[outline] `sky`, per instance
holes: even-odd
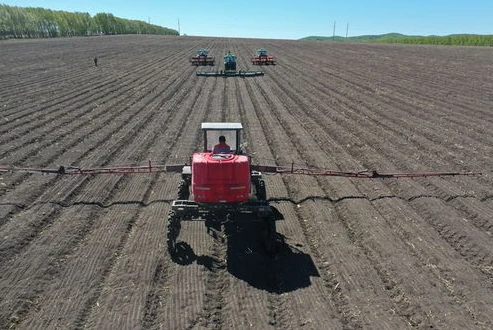
[[[89,13],[92,17],[98,13],[109,13],[121,18],[144,21],[153,24],[177,30],[181,35],[219,37],[281,39],[298,39],[309,36],[333,36],[331,35],[346,36],[375,35],[395,32],[407,35],[443,35],[463,33],[493,35],[493,0],[337,0],[195,0],[74,0],[20,0],[16,1],[0,0],[0,4],[22,7],[39,7],[47,9]]]

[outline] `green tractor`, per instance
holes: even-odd
[[[265,72],[261,71],[237,70],[236,65],[236,56],[229,51],[224,57],[224,70],[216,71],[197,71],[196,74],[198,76],[221,76],[225,77],[238,76],[242,77],[255,76],[263,76]]]

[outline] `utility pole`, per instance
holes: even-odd
[[[335,33],[336,25],[336,21],[334,21],[333,32],[333,42],[335,39]]]
[[[178,27],[179,37],[181,35],[180,30],[180,21],[178,17]]]
[[[348,31],[349,25],[347,22],[346,35],[346,40],[348,37]]]

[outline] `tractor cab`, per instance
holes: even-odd
[[[262,48],[261,48],[257,50],[255,55],[251,58],[253,66],[254,65],[275,65],[276,63],[274,56],[269,55],[266,49]]]
[[[191,65],[202,66],[208,66],[206,65],[212,66],[214,65],[215,59],[214,57],[210,56],[208,50],[202,48],[198,50],[196,55],[191,57],[189,61],[193,64]]]
[[[197,51],[198,56],[205,57],[209,56],[208,55],[208,51],[206,49],[202,48]]]
[[[224,56],[224,60],[225,70],[227,71],[232,70],[232,71],[236,70],[236,56],[230,52]]]
[[[204,134],[204,152],[211,152],[216,144],[219,143],[219,137],[223,135],[226,139],[226,143],[230,146],[232,154],[241,154],[241,133],[243,128],[241,123],[234,123],[212,122],[207,123],[202,123],[201,128]]]
[[[257,55],[261,57],[267,57],[268,55],[267,50],[262,48],[257,50]]]

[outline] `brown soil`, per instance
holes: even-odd
[[[166,249],[166,221],[171,202],[176,196],[180,174],[74,176],[4,173],[0,176],[0,329],[487,329],[493,328],[493,203],[491,170],[493,150],[493,48],[439,47],[217,38],[140,36],[99,37],[0,42],[0,165],[55,168],[61,165],[92,167],[146,163],[149,158],[159,164],[184,163],[201,145],[200,123],[206,121],[231,121],[244,123],[249,153],[255,163],[322,167],[337,170],[375,169],[382,172],[410,172],[475,170],[486,171],[482,176],[376,180],[284,175],[266,176],[268,197],[283,219],[278,221],[279,253],[273,258],[264,253],[255,230],[247,226],[229,229],[227,242],[211,238],[200,221],[183,223],[180,238],[189,249],[187,260],[172,261]],[[264,77],[234,78],[197,77],[188,59],[202,46],[218,59],[229,50],[238,55],[238,69],[252,69],[250,57],[262,46],[278,59],[278,65],[263,67]]]

